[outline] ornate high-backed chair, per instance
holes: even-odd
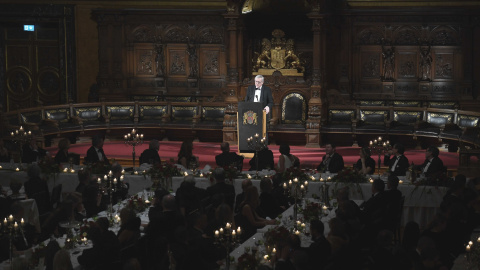
[[[305,124],[307,116],[307,102],[304,96],[300,93],[292,92],[283,97],[281,104],[281,115],[279,119],[279,123],[271,127],[271,131],[305,131]]]

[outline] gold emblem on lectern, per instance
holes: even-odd
[[[248,111],[244,113],[243,118],[243,123],[244,125],[248,124],[252,125],[257,125],[258,123],[257,119],[258,119],[257,113],[256,113],[252,111]]]

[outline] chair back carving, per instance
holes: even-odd
[[[463,115],[459,114],[457,118],[457,125],[462,128],[473,127],[478,127],[479,125],[479,121],[480,117],[474,116]]]
[[[283,98],[282,103],[281,124],[305,124],[307,112],[307,108],[306,101],[303,95],[299,93],[290,93]]]
[[[439,127],[439,126],[443,126],[447,124],[452,123],[453,119],[453,114],[443,113],[439,113],[427,112],[427,122],[432,125]]]

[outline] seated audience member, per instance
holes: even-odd
[[[269,217],[270,219],[274,219],[285,210],[280,207],[280,204],[272,193],[273,186],[271,178],[263,178],[260,183],[261,194],[260,195],[260,204],[258,209],[259,211],[259,215],[263,217]]]
[[[317,171],[324,172],[337,173],[342,170],[343,170],[344,166],[344,162],[342,156],[336,152],[336,148],[334,144],[330,143],[325,144],[325,149],[326,155],[323,156],[322,161],[317,167]]]
[[[193,145],[192,141],[183,141],[180,149],[178,155],[178,159],[177,164],[181,165],[185,168],[192,169],[198,167],[199,162],[198,157],[194,156],[193,153]]]
[[[345,225],[340,219],[336,218],[331,218],[328,223],[330,228],[330,231],[327,237],[328,242],[330,243],[332,256],[333,255],[335,255],[339,253],[343,249],[347,247],[349,243],[349,239],[347,234],[346,231]]]
[[[41,171],[39,165],[31,165],[28,169],[27,175],[28,173],[29,180],[24,183],[24,187],[25,191],[27,197],[35,199],[40,215],[47,213],[51,209],[50,200],[50,196],[48,186],[45,180],[40,178],[40,173]]]
[[[401,246],[407,253],[411,253],[412,252],[416,249],[418,241],[420,237],[420,231],[419,224],[414,221],[410,221],[408,222],[407,222],[404,228],[403,234],[401,242]]]
[[[215,159],[217,166],[223,167],[232,165],[241,171],[242,170],[244,157],[236,154],[235,152],[230,152],[230,147],[228,142],[222,142],[221,147],[222,153],[218,155],[215,156]]]
[[[455,177],[455,180],[452,185],[447,192],[442,201],[440,205],[440,209],[444,212],[446,212],[448,208],[452,205],[457,203],[466,207],[465,201],[464,198],[464,192],[466,183],[466,179],[465,175],[461,174],[457,174]]]
[[[442,213],[437,213],[432,221],[428,224],[427,229],[422,232],[421,237],[428,237],[433,240],[436,248],[440,253],[442,262],[451,268],[453,265],[453,261],[457,258],[453,256],[453,252],[451,249],[452,245],[450,236],[448,235],[446,230],[447,226],[447,220],[446,216]]]
[[[149,208],[149,212],[148,214],[149,220],[151,220],[157,218],[161,216],[163,211],[162,200],[165,195],[169,195],[170,193],[164,189],[160,188],[155,190],[153,199],[152,203],[152,207]],[[178,189],[176,195],[178,196]]]
[[[393,232],[386,230],[381,230],[376,237],[376,244],[370,256],[372,261],[372,265],[370,269],[377,270],[391,269],[392,265],[397,265],[396,258],[394,255],[393,236]]]
[[[396,143],[391,150],[389,150],[387,155],[385,155],[384,160],[384,164],[385,166],[389,166],[389,173],[394,175],[397,176],[405,176],[406,172],[409,168],[409,163],[408,159],[404,155],[405,148],[402,144]]]
[[[103,230],[99,225],[90,227],[87,233],[88,237],[93,243],[93,248],[84,249],[82,253],[78,258],[78,261],[81,266],[88,269],[113,269],[112,267],[114,263],[120,260],[119,253],[120,255],[120,245],[118,239],[113,232],[108,230]]]
[[[177,227],[185,225],[185,218],[181,215],[177,209],[177,205],[175,197],[169,194],[162,197],[162,205],[163,211],[158,215],[151,218],[149,223],[146,229],[146,234],[153,239],[157,239],[161,238],[166,239],[169,243],[173,241],[174,232]]]
[[[90,179],[89,173],[85,171],[85,174],[80,178],[85,179],[85,187],[81,182],[77,188],[78,192],[82,194],[82,201],[85,208],[86,213],[86,217],[91,217],[96,215],[103,210],[106,209],[106,204],[102,204],[102,193],[97,182],[93,179]]]
[[[100,135],[96,135],[92,137],[92,146],[87,150],[87,154],[85,158],[85,163],[96,163],[101,162],[105,163],[109,167],[110,163],[103,149],[104,144],[104,140]]]
[[[58,151],[54,158],[56,163],[58,164],[63,163],[68,163],[69,161],[69,154],[68,150],[70,147],[70,143],[68,139],[64,138],[60,140],[58,144]]]
[[[53,268],[55,254],[61,249],[59,243],[55,240],[53,241],[49,241],[46,247],[45,256],[45,261],[44,259],[45,266],[45,270],[52,270]]]
[[[361,220],[361,211],[357,204],[352,200],[349,199],[349,188],[345,187],[340,189],[337,193],[337,199],[338,207],[336,211],[336,217],[344,222],[346,231],[352,241],[357,239],[360,233],[364,227],[364,225]]]
[[[0,162],[10,162],[10,154],[8,150],[4,145],[4,140],[2,139],[0,139]]]
[[[258,169],[257,166],[257,159],[256,152],[253,157],[249,162],[250,166],[251,166],[249,170],[252,171],[256,171],[256,170],[260,171],[266,169],[267,169],[271,170],[275,168],[274,165],[274,159],[273,152],[267,147],[257,153],[259,157],[258,160]]]
[[[444,173],[445,169],[443,162],[438,156],[439,155],[439,151],[437,147],[431,146],[429,147],[428,147],[425,153],[426,160],[425,161],[422,165],[418,165],[414,167],[414,169],[419,170],[421,174],[423,174],[427,177],[438,175]]]
[[[70,252],[64,249],[60,249],[55,255],[53,261],[53,270],[73,270],[73,268],[70,256]]]
[[[362,147],[359,152],[360,158],[354,166],[355,171],[365,175],[368,174],[374,174],[375,170],[375,161],[371,158],[371,154],[369,148],[367,147]]]
[[[395,222],[399,222],[398,218],[402,211],[400,205],[402,197],[402,192],[397,189],[399,181],[398,177],[394,175],[389,175],[387,182],[387,189],[385,192],[385,196],[387,200],[387,210],[386,214],[387,214],[385,219],[387,223],[385,227],[393,231],[397,225]]]
[[[143,151],[139,159],[139,163],[142,164],[146,163],[151,164],[158,164],[162,162],[158,153],[160,145],[159,146],[159,141],[155,139],[154,139],[149,142],[149,148]]]
[[[236,195],[235,201],[235,205],[234,212],[236,215],[239,211],[239,207],[242,202],[243,202],[245,194],[245,190],[250,186],[252,186],[252,181],[249,179],[244,179],[242,182],[242,184],[241,189],[242,187],[242,192]],[[283,190],[282,191],[283,193]]]
[[[288,239],[278,239],[275,244],[277,251],[274,259],[276,260],[275,263],[275,269],[282,270],[294,270],[295,266],[293,265],[292,260],[294,253],[294,249],[292,246],[292,241],[288,241],[289,237],[286,238]]]
[[[234,218],[232,209],[225,203],[221,203],[215,210],[215,215],[213,219],[209,220],[206,231],[206,234],[211,237],[214,237],[214,232],[220,228],[221,228],[225,227],[226,223],[230,223],[232,226],[232,228],[237,228],[234,224]]]
[[[83,194],[86,188],[90,183],[91,180],[92,182],[92,177],[89,171],[88,170],[80,169],[82,170],[78,170],[77,174],[79,182],[78,186],[76,187],[75,191],[80,193]]]
[[[218,267],[217,261],[218,261],[224,258],[224,251],[220,250],[218,246],[214,245],[214,241],[213,238],[206,237],[205,230],[207,226],[207,215],[199,211],[195,211],[188,216],[189,223],[188,233],[189,256],[188,254],[189,261],[188,266],[184,269],[217,269]]]
[[[25,194],[21,194],[20,191],[23,185],[22,181],[16,178],[15,178],[10,181],[10,187],[12,194],[8,196],[9,199],[13,201],[17,200],[21,200],[25,199]]]
[[[23,145],[22,152],[22,162],[27,163],[37,162],[42,158],[46,156],[47,152],[42,148],[38,147],[37,143],[36,138],[35,136],[32,136],[30,140],[27,144]]]
[[[308,254],[308,259],[311,269],[323,269],[327,262],[331,254],[331,248],[330,244],[324,235],[324,225],[322,221],[318,220],[312,220],[310,224],[310,228],[311,238],[313,242],[307,250]]]
[[[210,197],[212,197],[217,194],[223,194],[225,201],[232,209],[234,205],[235,193],[234,185],[225,183],[225,170],[222,168],[216,168],[213,172],[213,176],[216,182],[215,184],[207,188],[207,193],[208,193]]]
[[[300,162],[298,158],[290,153],[290,148],[288,144],[281,144],[279,148],[280,155],[279,158],[277,165],[277,171],[280,172],[284,172],[289,168],[294,167],[298,167],[300,166]]]
[[[261,218],[258,214],[256,210],[259,205],[259,196],[257,188],[255,186],[251,186],[246,189],[245,194],[244,200],[240,206],[240,212],[235,216],[235,220],[236,226],[240,226],[242,229],[242,235],[241,237],[243,241],[251,237],[256,232],[257,228],[261,228],[267,225],[271,225],[275,224],[275,220],[268,220]]]
[[[129,246],[135,244],[140,237],[140,228],[141,222],[140,218],[136,216],[135,212],[130,208],[123,208],[120,212],[120,216],[121,222],[120,229],[117,234],[119,241],[121,249]]]
[[[380,230],[385,228],[386,224],[387,199],[384,192],[385,186],[383,180],[379,179],[375,179],[372,185],[372,197],[361,205],[362,210],[363,222],[366,224],[364,236],[366,237],[366,241],[370,240],[374,240],[376,236]],[[369,243],[373,245],[373,242]]]
[[[181,213],[186,216],[193,211],[202,209],[205,205],[209,195],[207,190],[200,188],[196,187],[196,183],[194,175],[188,175],[184,177],[184,180],[179,187],[176,192],[176,199],[178,203]]]

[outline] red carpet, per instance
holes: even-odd
[[[323,148],[318,149],[314,148],[306,148],[302,146],[291,146],[291,153],[295,155],[300,159],[302,168],[315,168],[320,162],[322,157],[325,153]],[[207,164],[213,167],[215,164],[215,156],[221,153],[219,143],[210,143],[194,142],[193,154],[199,157],[201,169]],[[106,142],[104,146],[104,150],[107,156],[111,159],[113,158],[125,160],[132,158],[132,147],[128,146],[121,142]],[[180,148],[181,142],[175,141],[161,141],[159,154],[162,160],[168,160],[172,159],[176,162],[178,152]],[[359,147],[337,147],[337,152],[343,156],[346,166],[352,166],[359,158]],[[456,169],[459,163],[458,154],[440,151],[440,157],[449,169]],[[409,161],[418,164],[424,163],[425,157],[425,150],[407,150],[405,154]],[[79,153],[83,158],[91,144],[84,143],[71,145],[70,152]],[[148,142],[143,143],[145,144],[136,147],[136,158],[138,167],[138,158],[143,151],[148,147]],[[273,151],[276,165],[279,155],[279,145],[270,145],[269,148]],[[56,147],[51,147],[46,149],[54,156],[57,150]],[[248,170],[250,167],[248,163],[249,159],[245,159],[244,164],[244,170]],[[377,162],[378,156],[372,156]],[[232,150],[236,150],[235,146],[231,146]]]

